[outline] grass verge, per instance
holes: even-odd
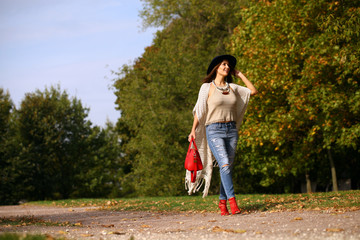
[[[11,217],[5,218],[7,217],[1,218],[0,219],[0,226],[5,227],[12,227],[10,226],[16,227],[32,225],[41,226],[71,226],[73,225],[68,222],[56,222],[48,221],[34,217],[35,216],[26,216],[22,217]]]
[[[65,238],[54,238],[51,236],[46,234],[44,235],[32,234],[10,233],[0,233],[0,240],[56,240],[54,239],[61,240]]]
[[[237,195],[237,201],[241,209],[247,212],[272,212],[285,211],[308,210],[331,211],[353,211],[360,210],[360,190],[346,191],[321,193],[303,194],[281,194],[277,195],[271,194],[257,194]],[[141,211],[192,212],[218,212],[217,204],[218,202],[218,196],[210,196],[203,198],[200,196],[179,196],[177,197],[143,197],[127,199],[123,198],[115,199],[73,199],[53,201],[41,201],[26,203],[29,205],[46,205],[66,207],[99,207],[103,209],[107,209],[121,211]]]

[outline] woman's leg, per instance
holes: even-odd
[[[238,137],[236,127],[234,123],[216,123],[208,126],[207,125],[206,132],[209,146],[218,163],[220,171],[221,182],[220,189],[220,200],[225,200],[231,198],[235,196],[234,191],[232,179],[232,171],[235,154],[236,146]]]
[[[221,180],[220,181],[220,195],[219,199],[222,200],[227,200],[227,196]]]
[[[234,165],[233,163],[234,161],[237,144],[238,136],[236,128],[235,130],[230,131],[228,134],[229,139],[228,137],[229,143],[225,146],[227,146],[227,150],[229,158],[229,162],[231,163],[230,167],[231,177],[232,175]],[[234,194],[234,197],[229,197],[228,199],[229,201],[232,214],[237,214],[241,213],[241,210],[238,208],[236,200]]]

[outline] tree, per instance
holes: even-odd
[[[7,92],[5,93],[3,88],[0,88],[0,142],[2,143],[5,141],[5,137],[7,133],[10,120],[11,110],[13,109],[13,105],[11,100],[10,98],[10,94]]]
[[[84,140],[86,144],[88,154],[86,158],[81,158],[79,163],[77,165],[81,167],[76,173],[74,177],[75,181],[78,184],[74,187],[74,191],[71,193],[71,197],[103,197],[108,196],[115,197],[124,196],[123,192],[124,186],[122,184],[123,177],[126,171],[126,164],[124,164],[120,146],[119,137],[113,125],[108,121],[105,128],[101,128],[96,126],[91,129],[91,134]]]
[[[19,189],[16,180],[16,176],[13,174],[15,170],[14,164],[11,162],[16,159],[19,151],[17,145],[17,141],[14,124],[14,112],[15,108],[10,98],[10,94],[4,91],[4,89],[0,88],[0,204],[12,204],[16,203],[19,198],[19,191],[12,191],[15,189]]]
[[[1,122],[0,161],[0,204],[16,204],[20,200],[31,200],[54,199],[74,197],[103,197],[110,196],[114,197],[123,196],[127,187],[123,185],[123,179],[128,170],[127,163],[123,160],[118,133],[109,121],[104,129],[97,126],[91,127],[91,122],[86,119],[89,110],[83,107],[80,101],[75,98],[70,98],[65,91],[61,91],[59,87],[52,87],[43,91],[38,90],[33,93],[27,93],[21,104],[20,109],[16,110],[12,105],[9,94],[0,89]]]
[[[21,150],[18,161],[16,161],[17,166],[21,166],[19,174],[22,180],[22,186],[28,186],[23,189],[25,198],[32,200],[37,199],[68,198],[75,187],[79,183],[75,177],[76,173],[82,171],[81,163],[87,160],[90,155],[86,141],[91,133],[91,122],[87,120],[88,110],[82,106],[81,102],[75,98],[70,99],[67,93],[51,86],[50,90],[46,88],[42,93],[39,89],[33,93],[27,94],[21,104],[18,114],[17,124],[19,130]]]
[[[184,173],[183,163],[188,143],[187,136],[191,128],[192,120],[191,110],[195,104],[202,79],[206,73],[207,66],[213,57],[225,52],[225,44],[237,22],[235,15],[236,11],[240,10],[241,5],[233,1],[218,0],[214,1],[180,1],[169,0],[165,1],[145,1],[147,4],[143,13],[145,24],[164,27],[157,33],[152,46],[146,48],[144,54],[131,66],[123,66],[117,74],[114,84],[116,91],[118,108],[121,112],[121,117],[117,125],[120,129],[120,135],[129,134],[122,147],[131,161],[132,172],[127,177],[135,183],[134,188],[137,195],[177,195],[184,194]]]
[[[260,92],[255,104],[251,104],[247,114],[247,120],[242,128],[239,149],[243,154],[244,163],[250,170],[252,174],[259,174],[263,176],[261,182],[262,186],[270,186],[279,177],[285,178],[291,175],[310,174],[319,162],[328,161],[324,156],[331,158],[330,151],[337,151],[352,148],[358,153],[360,144],[359,101],[360,92],[359,83],[359,40],[360,31],[358,27],[360,22],[359,3],[352,1],[303,1],[280,0],[276,1],[254,4],[249,8],[240,12],[243,20],[236,29],[229,45],[232,52],[240,59],[239,65],[255,83]],[[341,165],[347,163],[338,161]]]

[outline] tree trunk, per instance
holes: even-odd
[[[337,192],[338,191],[338,187],[336,173],[335,165],[332,157],[331,151],[332,150],[328,149],[328,155],[330,163],[331,168],[332,180],[333,187],[333,191]]]
[[[311,193],[312,192],[311,187],[311,181],[308,173],[305,174],[306,180],[306,185],[307,193]]]

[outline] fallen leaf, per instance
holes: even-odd
[[[54,238],[49,234],[45,234],[46,238],[46,240],[54,240]]]
[[[212,230],[214,232],[221,232],[225,230],[223,229],[222,228],[218,226],[214,226]]]
[[[294,220],[303,220],[303,218],[301,217],[295,217]]]
[[[116,231],[112,232],[108,232],[108,234],[121,235],[125,235],[125,233]]]
[[[218,220],[210,220],[207,222],[216,222]]]
[[[215,232],[223,232],[238,233],[245,233],[246,231],[247,230],[239,229],[235,229],[237,230],[231,229],[224,229],[218,226],[214,226],[216,227],[213,227],[212,231]]]
[[[176,229],[174,230],[166,231],[169,233],[174,233],[181,232],[185,231],[180,229]],[[188,230],[189,230],[189,229],[188,228]]]
[[[340,228],[327,228],[326,231],[329,232],[341,232],[345,230],[341,228]]]
[[[76,226],[82,226],[82,223],[80,222],[73,224]]]
[[[59,232],[58,230],[58,234],[62,234],[63,235],[68,234],[65,232],[60,230]]]
[[[141,225],[142,228],[150,228],[152,226],[146,225]]]
[[[95,235],[92,234],[81,234],[82,237],[91,237]]]
[[[103,227],[110,228],[115,226],[112,224],[108,225],[100,225]]]

